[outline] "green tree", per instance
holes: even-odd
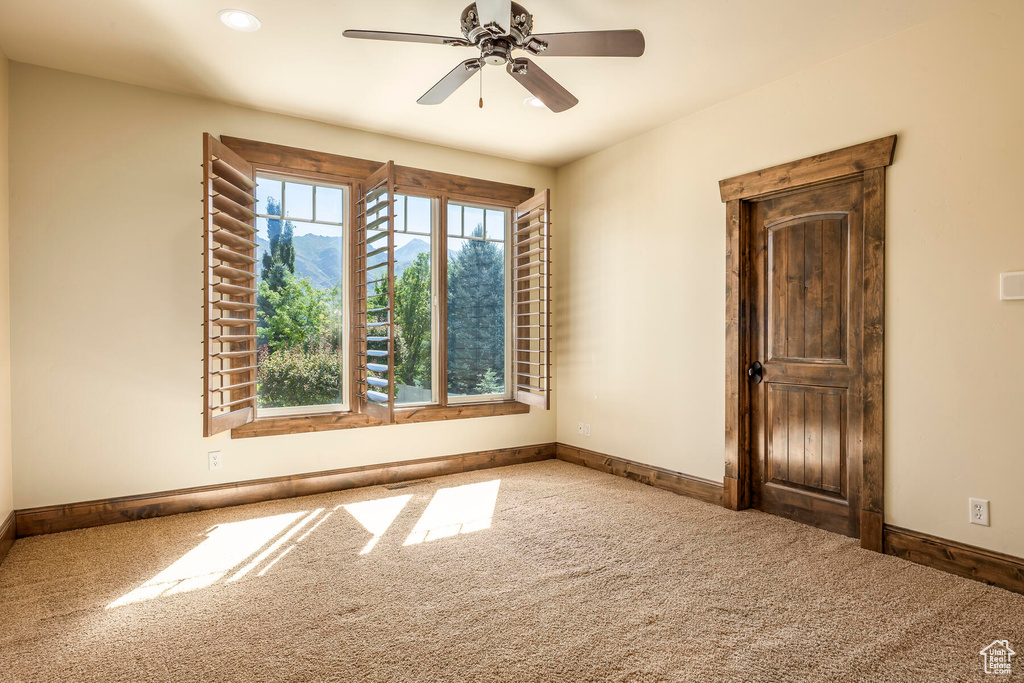
[[[261,279],[270,281],[275,288],[282,283],[286,274],[295,274],[295,251],[293,243],[294,226],[292,222],[279,219],[268,218],[266,221],[269,241],[269,248],[263,253]],[[268,200],[267,214],[281,214],[281,205],[271,196]]]
[[[494,378],[504,377],[505,343],[504,264],[503,252],[495,243],[469,239],[451,259],[448,269],[448,370],[449,392],[455,394],[477,394],[477,386],[497,387],[496,393],[504,390],[504,383],[497,384]],[[479,239],[483,233],[481,225],[472,234]],[[487,378],[489,369],[494,376]]]
[[[298,278],[289,273],[278,287],[268,280],[262,280],[259,285],[258,294],[261,304],[258,326],[258,333],[267,343],[271,352],[281,349],[299,348],[308,351],[326,348],[337,351],[338,341],[335,331],[340,310],[336,290],[319,289],[313,286],[308,278]],[[262,304],[273,313],[265,315]]]
[[[407,385],[428,386],[431,372],[431,273],[429,252],[417,254],[415,261],[404,270],[395,287],[395,311],[396,333],[399,338],[401,350],[401,362],[396,364],[396,381]]]
[[[494,369],[488,369],[483,375],[480,380],[474,388],[474,393],[480,395],[495,394],[504,392],[504,379]]]
[[[295,251],[293,241],[294,227],[291,222],[278,219],[266,219],[269,242],[269,247],[263,252],[260,279],[261,283],[267,283],[271,291],[279,292],[284,289],[289,275],[294,275],[295,267]],[[275,316],[275,311],[270,300],[260,295],[258,302],[258,312],[261,320],[269,320]],[[268,199],[268,214],[281,214],[281,204],[272,197]],[[260,335],[257,341],[261,346],[270,343],[267,338]]]

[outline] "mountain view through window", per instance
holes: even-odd
[[[258,357],[257,390],[260,409],[342,410],[347,407],[345,353],[346,268],[349,194],[345,188],[259,175],[257,190]],[[456,400],[506,395],[506,355],[505,210],[449,203],[447,244],[448,358],[435,359],[437,324],[433,298],[436,266],[433,246],[437,223],[437,199],[395,194],[394,205],[395,308],[394,312],[396,405],[415,405],[436,403],[435,369],[438,361],[447,362],[449,395]],[[386,291],[378,285],[366,306],[371,309],[386,306]]]
[[[258,354],[257,391],[259,408],[342,406],[346,403],[343,358],[344,303],[345,289],[342,281],[346,227],[346,191],[342,188],[287,181],[270,177],[257,176],[257,291],[258,319],[257,334]]]

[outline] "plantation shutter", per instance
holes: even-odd
[[[355,374],[358,411],[369,415],[385,423],[394,422],[395,389],[394,374],[395,350],[394,308],[394,163],[389,161],[364,182],[362,195],[359,199],[355,250],[356,256],[355,282],[356,310],[354,331],[356,340]]]
[[[515,401],[547,410],[550,409],[551,353],[551,334],[550,207],[550,190],[545,190],[515,208],[512,247],[513,332],[514,339],[513,378]]]
[[[210,436],[255,420],[256,403],[256,357],[255,219],[254,174],[251,165],[208,133],[204,135],[203,187],[204,192],[204,436]]]

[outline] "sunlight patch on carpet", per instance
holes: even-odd
[[[288,541],[296,534],[323,512],[324,508],[318,508],[292,527],[283,535],[275,541],[244,567],[228,580],[228,582],[233,582],[237,581],[254,569],[263,561]],[[278,559],[291,550],[294,545],[284,551]],[[276,560],[270,564],[276,563]]]
[[[397,496],[349,504],[342,506],[373,536],[358,554],[363,555],[370,552],[392,524],[412,497],[412,494]]]
[[[407,546],[490,528],[501,479],[442,489],[437,491],[404,544]]]
[[[161,596],[187,592],[212,585],[234,568],[256,553],[273,539],[307,513],[297,512],[217,525],[208,532],[204,541],[144,584],[107,606],[111,608],[148,600]]]

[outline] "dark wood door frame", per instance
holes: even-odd
[[[887,137],[720,181],[721,200],[726,204],[727,251],[726,256],[726,403],[724,505],[736,511],[750,506],[751,476],[751,395],[745,371],[757,357],[757,340],[747,333],[749,316],[756,314],[752,297],[754,284],[748,266],[752,257],[748,242],[749,202],[846,178],[860,177],[863,183],[864,265],[862,327],[863,383],[863,404],[860,530],[861,547],[883,552],[883,500],[884,445],[883,441],[885,189],[886,167],[892,163],[897,135]]]

